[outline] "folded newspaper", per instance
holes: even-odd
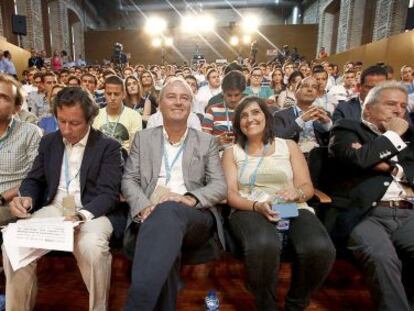
[[[64,217],[55,217],[53,218],[35,218],[20,220],[15,223],[10,224],[2,230],[3,234],[4,245],[13,270],[15,271],[31,263],[52,250],[72,252],[74,239],[74,229],[80,222],[64,221]]]

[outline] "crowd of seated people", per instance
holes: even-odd
[[[65,67],[59,64],[57,55],[51,67],[33,58],[20,83],[12,75],[0,74],[0,224],[5,225],[18,219],[63,216],[69,221],[84,221],[75,232],[73,252],[89,294],[89,310],[107,310],[112,260],[109,243],[114,232],[124,232],[124,249],[132,261],[131,282],[124,310],[174,310],[180,286],[180,266],[187,261],[204,262],[217,258],[227,249],[226,230],[241,251],[246,267],[247,287],[253,294],[257,310],[277,310],[278,273],[282,252],[289,252],[292,268],[290,287],[284,302],[285,310],[305,310],[331,270],[337,249],[346,250],[364,271],[375,307],[379,310],[409,310],[413,299],[407,274],[414,263],[414,227],[413,190],[414,180],[413,69],[408,65],[401,67],[401,79],[393,78],[391,68],[382,63],[363,67],[361,62],[347,62],[341,76],[336,66],[323,59],[310,62],[286,60],[255,64],[150,65],[129,65],[121,70],[110,65]],[[6,310],[32,310],[37,299],[36,262],[14,271],[3,247],[3,265],[6,278]],[[328,193],[332,201],[322,219],[308,202],[315,193],[308,166],[312,166],[310,154],[318,148],[326,149],[327,159],[334,169]],[[294,208],[298,213],[284,220],[278,207]],[[224,205],[230,209],[229,216],[217,207]]]

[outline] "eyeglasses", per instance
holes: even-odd
[[[251,76],[251,77],[256,78],[261,78],[262,76],[263,75],[254,74],[252,75]]]

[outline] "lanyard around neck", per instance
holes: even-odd
[[[270,144],[266,144],[264,147],[262,156],[260,157],[258,162],[253,172],[252,173],[249,177],[249,182],[248,182],[250,194],[252,192],[254,185],[256,182],[257,176],[257,172],[264,159],[264,158],[270,147]],[[247,143],[244,149],[245,153],[245,161],[244,159],[243,165],[240,171],[239,178],[240,183],[242,183],[242,178],[248,164],[248,145]]]
[[[227,128],[228,132],[231,132],[232,130],[232,125],[230,125],[230,122],[229,111],[228,107],[226,103],[224,103],[225,109],[226,119],[227,123],[225,124],[227,124]]]
[[[69,189],[71,182],[75,180],[78,177],[80,172],[80,167],[78,170],[75,175],[71,178],[70,177],[70,170],[68,158],[66,148],[65,146],[64,155],[64,162],[65,180],[65,184],[67,193],[69,193]]]
[[[118,125],[121,117],[124,110],[124,106],[122,103],[122,106],[121,113],[119,114],[114,126],[112,127],[110,127],[110,124],[108,116],[108,112],[106,109],[106,122],[111,132],[110,131],[110,136],[113,137],[114,137],[115,132]]]
[[[180,148],[177,152],[172,162],[170,164],[168,157],[167,146],[168,142],[165,141],[165,137],[164,139],[164,154],[163,154],[166,177],[165,186],[166,184],[167,186],[171,179],[172,170],[178,159],[183,152],[185,146],[185,142],[183,143],[182,144]]]

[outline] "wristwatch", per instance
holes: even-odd
[[[0,194],[0,205],[2,206],[6,205],[6,199],[4,198],[2,194]]]

